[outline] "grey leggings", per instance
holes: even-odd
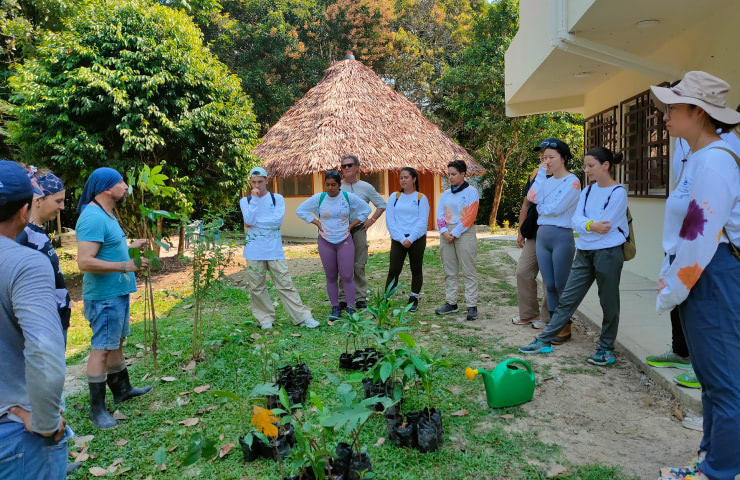
[[[547,225],[542,225],[538,228],[536,243],[536,255],[541,274],[547,290],[547,303],[551,313],[558,307],[559,300],[567,282],[575,252],[575,243],[572,229]]]

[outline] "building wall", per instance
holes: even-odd
[[[317,238],[317,230],[315,226],[307,223],[296,215],[295,212],[299,205],[309,197],[285,197],[286,211],[281,231],[284,237],[311,238]],[[368,230],[368,239],[388,239],[389,235],[386,228],[385,215]],[[313,175],[313,192],[319,192],[323,191],[323,175],[319,173]],[[391,188],[398,189],[397,185],[388,185],[388,176],[385,172],[383,178],[385,188],[383,196],[387,201]],[[441,184],[441,177],[436,174],[434,178],[435,184],[435,192],[440,192]],[[433,208],[435,212],[437,207],[440,194],[436,194]]]

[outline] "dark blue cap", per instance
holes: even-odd
[[[0,160],[0,204],[4,205],[9,203],[33,198],[33,194],[42,195],[42,191],[33,185],[25,169],[16,162],[4,160]]]

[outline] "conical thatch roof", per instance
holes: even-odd
[[[388,86],[370,69],[358,61],[348,59],[336,63],[326,70],[324,78],[288,111],[265,135],[262,143],[255,148],[254,154],[264,161],[263,166],[269,170],[271,176],[283,177],[309,174],[339,168],[341,154],[355,154],[360,158],[362,171],[368,173],[411,166],[419,171],[446,175],[448,162],[457,159],[464,160],[468,166],[468,175],[479,175],[484,171],[465,150],[424,117],[418,109],[401,94]]]

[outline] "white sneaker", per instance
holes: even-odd
[[[320,324],[319,322],[312,318],[308,318],[299,324],[299,326],[304,327],[311,328],[315,328],[319,326]]]
[[[271,323],[265,323],[260,325],[260,328],[265,330],[272,329],[273,327],[273,323],[269,322]]]
[[[683,427],[689,429],[698,431],[703,432],[703,419],[702,415],[697,417],[684,417],[681,423]]]

